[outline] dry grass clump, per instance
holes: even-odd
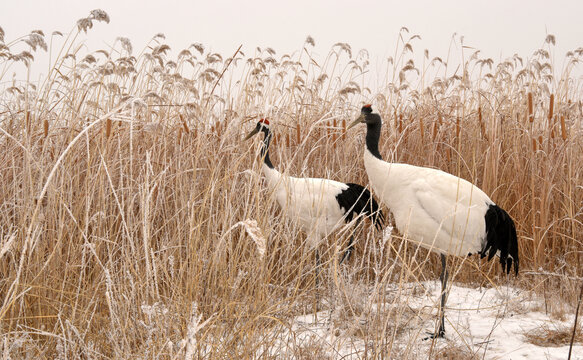
[[[573,326],[553,325],[544,325],[525,332],[524,336],[527,341],[538,346],[545,347],[551,347],[568,346],[571,342],[573,331]],[[578,327],[574,339],[574,344],[582,343],[583,341],[582,329]]]
[[[273,48],[257,49],[247,55],[239,48],[230,59],[209,51],[196,42],[173,58],[162,34],[157,34],[143,51],[136,54],[129,39],[119,37],[112,48],[85,53],[76,40],[80,32],[88,32],[96,21],[109,22],[106,12],[93,11],[67,34],[37,31],[13,41],[0,29],[0,178],[0,326],[2,354],[14,358],[250,358],[274,355],[294,318],[328,303],[335,322],[360,323],[354,336],[366,349],[352,349],[359,356],[374,353],[381,357],[414,357],[407,345],[394,342],[410,316],[400,303],[404,285],[435,278],[440,269],[438,259],[424,250],[415,248],[398,237],[384,236],[366,224],[339,230],[321,250],[324,262],[322,288],[315,290],[313,255],[302,246],[305,236],[278,209],[259,176],[258,143],[240,141],[250,122],[267,115],[274,124],[273,161],[279,169],[293,175],[325,177],[348,182],[368,183],[362,162],[362,135],[357,131],[346,133],[346,124],[365,101],[373,101],[385,121],[381,152],[389,159],[443,169],[477,183],[516,219],[524,277],[516,283],[541,292],[544,279],[558,278],[552,289],[568,302],[576,298],[575,283],[583,276],[580,236],[583,231],[583,182],[582,101],[580,84],[569,75],[583,55],[581,48],[570,53],[562,70],[550,61],[550,39],[527,60],[516,56],[499,63],[462,53],[458,71],[440,57],[430,58],[426,51],[422,64],[414,63],[414,39],[405,28],[379,88],[371,89],[368,53],[338,42],[323,60],[312,56],[313,39],[308,38],[300,52],[278,56]],[[496,264],[470,259],[455,265],[455,281],[494,283],[505,281]],[[54,53],[47,77],[40,83],[7,81],[9,70],[33,63],[36,50]],[[358,232],[357,250],[348,265],[339,269],[337,259],[352,230]],[[327,356],[310,344],[290,349],[289,357]],[[55,48],[52,41],[62,37],[62,49]]]
[[[482,354],[474,353],[469,351],[467,347],[453,344],[448,345],[443,347],[434,352],[431,357],[432,359],[441,360],[467,360],[478,359],[482,358]]]
[[[329,360],[334,359],[334,356],[329,353],[326,348],[317,342],[314,342],[309,344],[298,346],[295,350],[292,358],[300,360],[311,360],[318,359]]]

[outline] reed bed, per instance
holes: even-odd
[[[583,142],[581,81],[571,75],[583,55],[581,48],[567,54],[564,65],[554,64],[550,56],[555,40],[551,35],[529,58],[513,57],[498,63],[477,53],[455,55],[461,65],[456,69],[425,51],[420,65],[414,50],[417,37],[403,28],[380,87],[369,88],[372,76],[367,52],[338,42],[323,59],[313,57],[314,40],[308,36],[302,50],[279,56],[273,48],[240,49],[227,56],[210,52],[196,42],[172,58],[163,34],[156,35],[145,49],[136,54],[129,39],[119,38],[111,49],[83,52],[77,41],[78,33],[90,31],[94,22],[110,21],[106,13],[97,9],[65,35],[64,47],[53,49],[51,40],[64,34],[36,32],[11,40],[0,28],[0,144],[0,327],[3,355],[13,358],[270,358],[311,358],[319,353],[319,343],[281,342],[294,317],[324,307],[337,309],[334,323],[367,346],[360,358],[414,358],[409,347],[393,342],[410,317],[406,306],[398,306],[399,298],[387,288],[436,278],[441,268],[436,256],[407,244],[396,232],[390,237],[365,224],[356,229],[344,227],[323,246],[324,282],[316,289],[313,255],[302,246],[304,235],[280,211],[261,182],[257,141],[241,142],[260,117],[270,117],[275,135],[272,159],[279,169],[295,176],[326,177],[346,182],[368,183],[362,162],[363,130],[345,130],[363,103],[371,102],[384,119],[381,151],[387,159],[442,169],[476,183],[516,220],[521,256],[521,277],[509,280],[501,274],[498,262],[457,261],[454,281],[479,286],[494,286],[508,282],[576,306],[583,269]],[[55,55],[47,77],[40,83],[10,81],[11,68],[30,63],[42,48]],[[336,260],[351,231],[358,232],[357,250],[350,262],[340,268]],[[472,358],[470,349],[441,349],[457,358]]]

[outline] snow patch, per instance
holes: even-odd
[[[447,352],[450,348],[458,349],[471,356],[482,359],[566,359],[570,345],[554,347],[538,346],[529,342],[524,334],[544,326],[551,328],[564,327],[573,328],[574,315],[567,315],[563,322],[535,309],[542,309],[543,300],[526,290],[503,286],[496,288],[473,288],[454,285],[450,287],[445,313],[446,339],[425,340],[429,331],[433,332],[436,326],[439,299],[441,287],[440,282],[403,283],[386,291],[394,295],[392,303],[370,304],[368,312],[394,312],[395,322],[389,325],[398,330],[385,332],[386,344],[391,344],[382,350],[385,357],[398,358],[428,358],[440,351]],[[318,348],[331,359],[358,359],[364,356],[376,356],[359,329],[366,329],[369,319],[362,315],[351,319],[352,324],[341,326],[338,318],[347,314],[338,314],[345,309],[331,307],[330,310],[295,317],[288,329],[279,340],[279,344],[272,349],[275,355],[291,355],[291,351],[299,347]],[[583,359],[583,344],[574,343],[572,359]]]

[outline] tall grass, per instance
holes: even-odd
[[[340,270],[335,260],[353,228],[342,228],[324,247],[324,283],[316,290],[312,254],[302,246],[304,236],[293,222],[286,221],[261,182],[257,143],[240,141],[258,117],[269,117],[276,135],[272,158],[279,169],[293,175],[326,177],[347,182],[368,183],[362,162],[363,136],[358,129],[346,134],[346,122],[352,120],[363,102],[372,102],[384,120],[381,151],[390,160],[438,168],[475,182],[516,220],[523,273],[515,284],[539,291],[545,281],[567,302],[577,299],[576,281],[582,277],[583,192],[582,83],[570,74],[583,55],[583,48],[569,53],[562,68],[550,61],[555,37],[549,36],[530,58],[513,57],[499,63],[461,52],[457,69],[425,51],[422,65],[415,64],[415,36],[402,29],[381,88],[369,89],[370,71],[367,51],[354,52],[348,44],[337,43],[323,60],[312,56],[314,41],[310,36],[298,53],[279,55],[272,48],[256,49],[250,55],[238,50],[232,59],[209,51],[196,42],[172,59],[160,33],[137,55],[128,39],[118,38],[113,48],[83,54],[76,37],[97,21],[110,21],[103,11],[94,11],[71,31],[62,48],[54,50],[41,30],[9,42],[0,30],[0,79],[1,83],[0,126],[0,320],[4,354],[14,357],[110,358],[147,357],[247,358],[274,355],[300,357],[318,353],[320,344],[283,340],[293,316],[312,312],[323,303],[336,310],[335,326],[366,343],[366,357],[412,357],[410,347],[394,344],[395,337],[414,316],[399,301],[400,284],[434,278],[441,268],[432,254],[404,243],[397,233],[389,240],[366,224],[355,230],[359,238],[355,258]],[[39,48],[58,54],[43,83],[7,81],[8,71],[20,63],[30,64]],[[506,281],[495,262],[477,267],[478,259],[468,259],[456,267],[455,280],[475,284],[493,284]]]

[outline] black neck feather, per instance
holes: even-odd
[[[379,150],[378,146],[381,132],[381,126],[382,124],[379,117],[378,121],[371,122],[367,122],[366,145],[367,149],[371,152],[372,155],[382,160]],[[376,115],[378,118],[378,114],[369,114],[367,117],[374,116]]]
[[[269,168],[273,169],[274,167],[270,160],[269,153],[269,147],[272,135],[270,130],[268,128],[264,127],[263,127],[261,131],[265,134],[264,139],[263,145],[261,149],[261,156],[263,157],[264,161],[264,162]]]

